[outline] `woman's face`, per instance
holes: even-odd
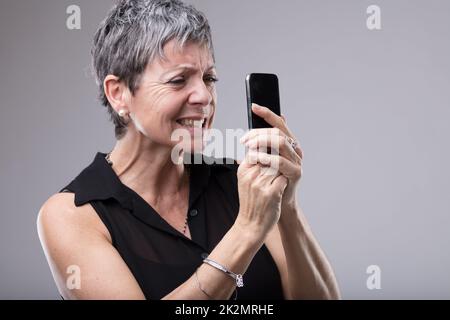
[[[148,65],[141,78],[138,88],[130,99],[129,107],[130,115],[137,129],[154,143],[174,147],[178,141],[172,141],[171,137],[176,129],[191,137],[191,152],[194,145],[203,147],[203,133],[211,127],[214,116],[217,96],[215,86],[215,82],[217,77],[211,54],[207,48],[194,43],[186,43],[183,49],[178,49],[174,39],[164,46],[164,53],[167,60],[156,59]]]

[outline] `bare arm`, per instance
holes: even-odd
[[[283,193],[283,197],[281,205],[281,215],[276,229],[269,235],[268,244],[275,253],[274,257],[280,270],[285,296],[291,299],[338,299],[340,295],[337,283],[331,267],[323,252],[315,239],[303,213],[296,201],[297,188],[302,175],[302,166],[304,153],[295,137],[287,125],[285,117],[276,115],[270,108],[254,106],[251,110],[268,122],[273,128],[252,129],[240,140],[255,153],[258,163],[274,166],[280,174],[285,176],[289,182]],[[270,146],[278,150],[278,154],[266,153],[267,149],[260,150],[260,146]]]
[[[340,295],[337,282],[330,264],[312,233],[301,209],[297,206],[294,208],[288,209],[284,209],[280,220],[278,226],[286,259],[289,298],[294,299],[339,299]]]
[[[146,299],[136,280],[116,249],[112,246],[108,231],[90,205],[75,207],[73,203],[74,195],[69,193],[64,193],[53,196],[44,204],[39,213],[38,220],[38,233],[54,278],[60,293],[66,299]],[[209,257],[225,266],[236,273],[244,273],[258,250],[262,245],[265,238],[236,222],[211,253]],[[235,281],[220,271],[204,263],[198,270],[197,275],[203,289],[211,296],[216,299],[229,299],[235,290]],[[210,299],[198,287],[197,281],[194,275],[162,299]],[[66,287],[67,279],[74,275],[66,273],[70,266],[77,266],[80,271],[81,288],[77,289]]]
[[[44,204],[39,213],[37,224],[39,236],[52,273],[60,294],[66,299],[146,299],[134,277],[116,249],[112,245],[107,230],[94,210],[89,204],[81,207],[75,207],[73,203],[74,195],[69,193],[61,193],[53,196]],[[79,276],[74,274],[68,274],[67,269],[72,266],[76,266],[79,271],[80,288],[71,288],[66,285],[70,277]]]
[[[253,258],[262,245],[264,240],[260,237],[255,237],[253,232],[237,223],[235,223],[225,235],[208,257],[211,259],[218,262],[234,272],[244,274]],[[203,289],[211,296],[216,299],[229,299],[233,293],[236,287],[235,280],[224,273],[207,264],[202,264],[198,270],[198,279]],[[197,300],[204,299],[210,299],[198,287],[197,281],[194,274],[190,279],[167,295],[164,299],[193,299]]]

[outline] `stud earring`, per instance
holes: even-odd
[[[118,113],[119,115],[119,116],[123,118],[124,117],[128,114],[126,110],[122,109],[121,110],[120,109]]]

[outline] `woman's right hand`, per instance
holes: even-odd
[[[239,213],[235,223],[244,228],[264,238],[267,234],[278,221],[281,213],[281,202],[283,193],[288,181],[286,177],[282,175],[273,167],[255,161],[257,150],[250,150],[240,165],[237,171],[239,200],[240,204]]]

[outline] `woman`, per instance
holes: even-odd
[[[231,299],[238,295],[238,299],[305,299],[339,298],[339,292],[331,267],[313,236],[296,199],[296,191],[301,175],[302,150],[296,143],[283,118],[262,107],[254,106],[253,111],[272,125],[274,129],[259,129],[248,132],[243,141],[250,149],[242,163],[222,164],[218,161],[189,164],[173,161],[172,152],[178,144],[170,138],[176,129],[185,129],[195,140],[197,131],[205,132],[213,124],[216,102],[214,56],[209,25],[205,17],[196,9],[177,0],[121,0],[110,12],[96,33],[92,53],[102,101],[107,108],[115,125],[117,143],[110,154],[97,153],[94,161],[67,186],[47,200],[39,212],[38,223],[39,236],[60,294],[66,299]],[[268,159],[279,161],[278,175],[267,175],[262,169]],[[279,155],[265,153],[257,148],[261,145],[275,146],[278,142]],[[185,145],[179,155],[195,153],[194,144]]]

